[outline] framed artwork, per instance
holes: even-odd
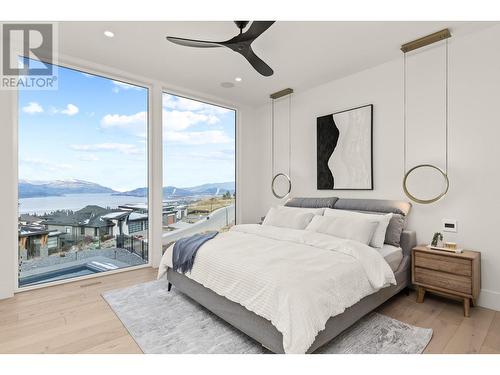
[[[371,104],[323,116],[317,118],[317,189],[322,190],[373,190],[373,105]]]

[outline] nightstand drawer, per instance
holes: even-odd
[[[472,263],[470,260],[451,257],[431,254],[427,254],[423,251],[415,252],[414,257],[415,266],[433,270],[442,271],[459,275],[468,276],[472,276]]]
[[[472,282],[470,277],[456,275],[438,271],[415,267],[414,270],[414,276],[415,282],[423,284],[430,287],[434,286],[448,290],[470,295],[472,292]]]

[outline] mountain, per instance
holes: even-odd
[[[173,197],[182,197],[191,196],[194,194],[190,191],[185,189],[179,188],[172,186],[163,187],[163,196],[168,197],[166,196]],[[139,188],[129,191],[117,193],[113,194],[115,195],[126,196],[143,197],[147,196],[148,192],[148,188],[142,187],[144,188]]]
[[[20,180],[18,185],[19,193],[19,198],[39,197],[58,196],[69,194],[81,194],[104,193],[114,193],[114,190],[95,183],[81,180],[66,180],[44,181],[40,181]]]
[[[183,197],[195,195],[194,193],[189,190],[183,188],[179,188],[172,186],[166,186],[168,187],[163,187],[163,195],[166,197]]]
[[[172,186],[167,186],[163,188],[163,196],[165,197],[174,198],[179,197],[179,198],[197,195],[206,195],[208,196],[221,195],[228,191],[233,194],[235,190],[235,182],[225,182],[223,183],[209,183],[197,186],[184,188],[180,188]],[[113,194],[118,195],[139,197],[143,197],[147,196],[148,190],[145,188],[139,188],[129,191]]]
[[[235,192],[235,182],[224,182],[222,183],[209,183],[193,187],[185,188],[185,189],[200,195],[221,195],[228,191],[232,194]]]
[[[146,197],[148,192],[148,189],[144,187],[142,188],[137,188],[129,191],[121,192],[117,192],[112,195],[121,196],[125,196],[142,197]]]
[[[148,193],[148,189],[144,187],[124,192],[118,192],[110,188],[91,182],[80,180],[63,180],[45,181],[19,180],[19,198],[40,197],[61,196],[69,194],[113,193],[113,195],[140,197],[146,197]],[[235,182],[225,182],[221,183],[209,183],[197,186],[184,188],[180,188],[173,186],[167,186],[163,188],[163,196],[171,198],[180,198],[199,195],[210,196],[222,195],[227,192],[233,194],[235,190]]]

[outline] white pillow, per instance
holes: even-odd
[[[384,244],[386,231],[393,214],[391,213],[383,215],[376,214],[372,214],[350,211],[346,210],[330,209],[326,208],[323,216],[336,217],[353,217],[368,218],[377,222],[378,225],[369,244],[373,247],[378,248],[382,248]]]
[[[324,210],[323,208],[318,209],[298,208],[279,206],[270,208],[262,224],[263,225],[267,225],[286,228],[297,229],[305,229],[315,215],[322,215]]]
[[[376,229],[378,222],[368,218],[348,217],[339,217],[315,216],[305,230],[326,234],[337,237],[357,241],[362,243],[368,245]]]

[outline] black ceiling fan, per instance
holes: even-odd
[[[273,70],[262,60],[255,54],[251,47],[252,42],[268,29],[275,21],[253,21],[247,31],[243,32],[249,21],[234,21],[236,25],[240,30],[240,33],[231,39],[225,41],[219,42],[196,40],[174,37],[167,36],[167,40],[174,43],[185,46],[201,48],[207,48],[226,47],[240,54],[247,59],[249,63],[253,66],[255,70],[264,76],[270,76],[273,74]]]

